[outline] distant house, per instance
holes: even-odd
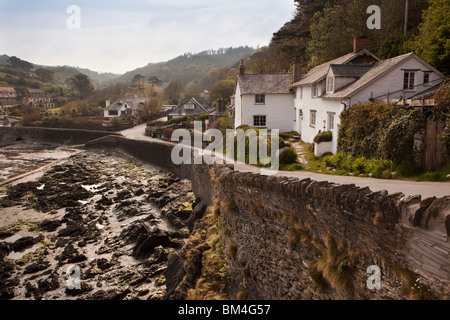
[[[119,99],[112,104],[111,105],[109,100],[106,100],[106,106],[104,110],[104,118],[109,118],[124,117],[128,115],[137,116],[140,108],[151,99],[147,97],[135,97],[133,98],[129,98]]]
[[[293,81],[293,76],[291,73],[273,74],[246,74],[244,65],[241,60],[234,96],[232,100],[235,122],[235,128],[244,125],[261,128],[274,129],[278,129],[282,132],[288,131],[292,131],[294,116],[294,95],[289,88]]]
[[[179,118],[188,115],[193,115],[208,114],[215,110],[214,109],[209,101],[202,97],[189,97],[183,99],[179,101],[178,105],[173,111],[168,114],[168,120],[175,118]]]
[[[55,108],[55,104],[53,103],[50,95],[44,91],[40,89],[36,89],[23,87],[0,87],[0,105],[4,107],[9,107],[23,103],[31,105],[33,107],[39,107],[48,109]]]
[[[34,107],[41,107],[47,109],[55,108],[55,104],[52,101],[51,96],[47,93],[40,89],[24,88],[26,89],[21,90],[23,95],[23,101],[30,104]]]
[[[11,87],[0,87],[0,106],[3,107],[11,107],[13,106],[21,103],[21,99],[19,98],[18,93],[15,88]]]
[[[410,53],[382,61],[368,50],[370,46],[370,37],[355,37],[354,42],[354,48],[353,52],[318,66],[314,68],[291,86],[295,91],[295,115],[294,130],[300,133],[303,141],[311,143],[319,131],[333,131],[333,140],[329,152],[336,153],[339,127],[340,123],[340,114],[344,109],[349,108],[358,103],[366,103],[370,101],[391,102],[407,99],[428,88],[439,84],[444,80],[444,75],[415,54]]]

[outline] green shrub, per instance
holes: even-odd
[[[280,164],[284,165],[288,164],[292,164],[296,162],[298,157],[298,155],[296,151],[292,148],[288,148],[290,149],[286,149],[280,154],[279,159]]]
[[[326,132],[321,132],[317,134],[314,138],[314,143],[319,144],[317,143],[326,142],[331,142],[333,137],[332,132],[330,131],[324,131]]]

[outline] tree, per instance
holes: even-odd
[[[155,96],[154,95],[154,87],[155,85],[158,86],[162,84],[163,82],[156,76],[150,76],[148,80],[151,84],[151,97]]]
[[[28,70],[29,69],[33,69],[33,65],[30,63],[24,60],[21,60],[21,59],[14,56],[13,56],[9,58],[8,61],[14,69],[15,68],[20,68]]]
[[[182,83],[178,80],[172,80],[164,90],[163,94],[168,103],[177,104],[179,99],[181,98],[184,91],[184,87]]]
[[[141,120],[145,122],[156,119],[156,117],[162,112],[161,103],[158,98],[152,98],[148,101],[147,101],[139,111],[139,116]]]
[[[69,83],[71,87],[79,92],[81,100],[82,99],[84,99],[91,95],[94,91],[94,88],[88,76],[80,73],[76,75],[69,80]]]
[[[450,74],[450,20],[448,14],[450,11],[450,2],[447,0],[430,0],[430,6],[423,12],[423,22],[419,28],[419,33],[414,42],[415,46],[418,50],[418,54],[435,67],[445,74]]]
[[[209,100],[214,101],[215,101],[219,99],[227,99],[233,94],[235,87],[235,81],[231,80],[218,80],[212,87],[210,91],[209,98]]]
[[[51,82],[53,81],[56,73],[48,69],[42,68],[40,68],[35,71],[36,74],[42,82]]]
[[[132,81],[131,88],[132,88],[138,92],[139,92],[142,94],[145,88],[144,82],[145,78],[146,77],[140,74],[136,74],[132,79]]]

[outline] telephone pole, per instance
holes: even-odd
[[[405,9],[405,16],[404,33],[405,38],[407,35],[408,23],[409,7],[409,0],[406,0]]]

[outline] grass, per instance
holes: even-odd
[[[410,300],[432,300],[437,299],[432,293],[428,287],[421,283],[420,279],[417,274],[401,265],[396,264],[391,267],[393,273],[397,278],[401,279],[403,287],[403,293],[409,296]]]
[[[191,236],[188,241],[193,243],[198,233],[204,240],[199,239],[197,246],[207,246],[208,249],[202,253],[201,262],[201,273],[196,282],[195,287],[188,290],[187,296],[187,300],[224,300],[228,299],[226,279],[229,271],[229,266],[224,253],[224,244],[221,235],[222,234],[223,222],[221,217],[217,215],[217,206],[208,207],[206,214],[200,221],[203,226],[196,230]],[[195,246],[192,249],[194,254],[199,253]]]
[[[327,154],[321,157],[315,157],[313,149],[313,145],[304,143],[307,153],[306,158],[310,167],[309,171],[326,174],[348,176],[353,176],[370,177],[382,179],[397,179],[423,181],[439,181],[444,182],[450,180],[446,177],[450,175],[450,163],[432,172],[416,173],[400,165],[398,165],[391,160],[375,158],[356,157],[340,152],[335,155]],[[280,170],[296,171],[295,165],[289,168],[280,166]]]
[[[309,274],[317,286],[316,288],[320,293],[329,286],[345,294],[352,294],[353,290],[353,268],[356,263],[358,258],[358,254],[356,250],[347,251],[346,242],[341,242],[338,246],[336,243],[334,238],[330,232],[324,237],[323,241],[312,241],[315,246],[321,251],[321,256],[309,266]]]
[[[448,181],[447,176],[450,175],[450,163],[446,165],[436,170],[437,171],[427,172],[423,173],[416,177],[417,182],[418,181]]]

